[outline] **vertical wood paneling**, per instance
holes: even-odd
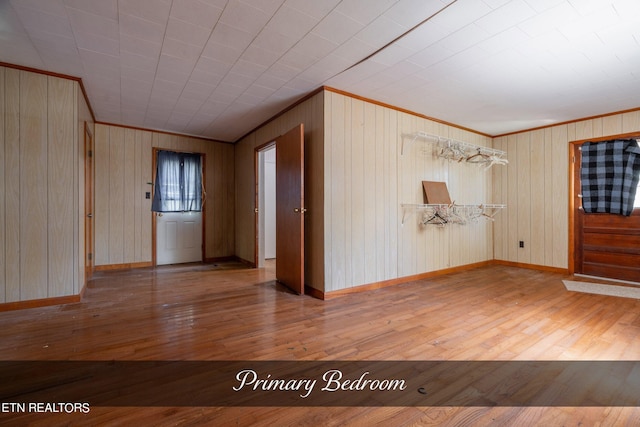
[[[399,121],[398,117],[400,113],[395,110],[386,109],[385,114],[385,129],[387,136],[387,155],[386,168],[388,180],[388,196],[385,200],[388,218],[388,245],[385,249],[385,258],[388,264],[388,270],[387,279],[398,277],[398,270],[399,266],[398,259],[398,227],[400,227],[400,203],[398,191],[398,156],[400,152],[399,147],[401,142],[401,138],[398,129]]]
[[[536,130],[531,133],[530,150],[531,154],[530,158],[531,170],[531,204],[530,215],[531,219],[530,250],[530,263],[538,265],[545,265],[544,249],[545,243],[544,239],[547,224],[544,217],[545,195],[547,191],[545,184],[545,130]]]
[[[506,245],[508,233],[507,223],[508,213],[504,211],[496,215],[493,227],[493,257],[499,260],[503,260],[507,259],[507,250]],[[492,168],[493,178],[493,191],[492,202],[499,204],[506,204],[507,184],[508,183],[507,174],[508,166],[506,167]],[[494,148],[499,150],[506,151],[505,137],[494,139]]]
[[[80,178],[79,125],[81,118],[77,83],[70,80],[0,66],[0,302],[14,302],[70,295],[79,292],[79,278],[81,274],[80,251],[84,233],[80,234]]]
[[[372,250],[375,251],[373,261],[376,271],[376,276],[372,281],[370,277],[366,278],[368,283],[384,280],[388,279],[388,262],[385,257],[385,248],[388,244],[388,212],[385,208],[385,202],[389,197],[388,190],[384,182],[389,180],[389,173],[386,172],[387,164],[385,157],[385,148],[384,109],[380,106],[373,106],[367,105],[367,113],[365,117],[365,130],[375,129],[370,136],[371,131],[367,132],[367,136],[373,143],[374,162],[376,166],[376,169],[373,177],[368,175],[366,179],[373,194],[366,196],[374,199],[374,207],[367,213],[373,217],[373,223],[368,225],[376,230],[376,238]],[[396,224],[393,224],[392,230],[396,228]],[[375,127],[371,124],[375,122]]]
[[[416,187],[419,187],[416,177],[416,159],[421,148],[417,143],[406,145],[408,140],[406,137],[404,141],[405,145],[401,155],[397,157],[397,167],[399,172],[398,177],[398,186],[397,190],[401,203],[418,203],[421,199],[420,193],[417,192]],[[397,249],[398,253],[398,274],[401,276],[406,276],[414,274],[416,261],[414,256],[415,252],[416,236],[419,231],[417,223],[416,213],[412,213],[407,217],[399,230],[398,240],[399,242]],[[412,130],[416,126],[412,122],[410,116],[404,113],[399,113],[397,118],[398,124],[398,134],[405,135],[411,134]]]
[[[363,123],[363,168],[363,231],[364,259],[363,268],[364,272],[363,283],[372,283],[380,280],[378,257],[379,234],[383,232],[383,228],[376,226],[380,213],[378,209],[376,190],[383,187],[377,187],[378,182],[377,177],[382,174],[382,157],[377,155],[377,145],[376,134],[382,130],[376,123],[376,110],[374,105],[369,103],[363,103],[364,110]]]
[[[416,261],[412,268],[415,272],[432,270],[436,260],[433,254],[434,243],[433,238],[436,233],[442,230],[435,230],[430,227],[422,227],[418,226],[418,232],[414,234],[415,250],[412,258]],[[434,180],[434,176],[433,157],[430,149],[421,142],[414,155],[415,175],[409,178],[410,186],[416,191],[415,200],[420,203],[423,196],[421,180]],[[426,122],[413,117],[411,126],[414,131],[426,131]]]
[[[344,202],[342,205],[342,213],[345,229],[344,248],[345,254],[348,254],[344,264],[345,283],[345,287],[353,287],[353,280],[352,269],[353,265],[351,261],[353,255],[352,250],[352,239],[353,235],[352,222],[352,205],[353,201],[352,196],[351,177],[352,157],[352,135],[351,130],[352,104],[355,99],[343,97],[342,100],[344,104],[344,115],[342,116],[344,123],[344,146],[343,151],[345,167],[343,171],[342,178],[344,197]]]
[[[140,253],[137,262],[151,262],[152,258],[152,215],[151,211],[152,199],[144,199],[142,202],[142,209],[140,213],[141,217],[141,241],[137,244],[140,248]],[[148,131],[141,131],[141,162],[140,166],[141,180],[141,184],[143,187],[143,193],[150,192],[153,197],[153,186],[149,184],[154,181],[152,166],[153,165],[152,158],[153,147],[152,146],[152,133]]]
[[[553,238],[554,227],[555,217],[554,219],[553,202],[555,196],[553,192],[554,180],[553,169],[548,165],[551,165],[554,153],[553,149],[552,128],[544,128],[544,143],[545,149],[544,154],[544,205],[538,211],[543,213],[544,222],[546,226],[544,230],[544,246],[543,250],[544,262],[542,265],[550,266],[554,265]]]
[[[554,267],[566,268],[568,264],[568,172],[568,157],[569,147],[567,135],[567,125],[552,128],[553,148],[552,166],[554,187],[553,185],[554,201],[553,211],[554,219],[553,241]]]
[[[76,152],[74,137],[76,123],[74,119],[75,95],[73,81],[48,76],[48,146],[47,150],[48,192],[47,218],[46,223],[48,234],[48,288],[47,297],[51,297],[69,295],[73,293],[75,263],[77,259],[74,249],[77,241],[74,231],[75,215],[77,211],[74,173],[77,169],[74,161]]]
[[[214,164],[215,157],[212,150],[206,150],[207,154],[205,168],[206,168],[205,191],[205,210],[209,210],[210,204],[213,208],[211,200],[214,188],[213,180],[212,176],[214,172]],[[213,243],[214,245],[214,215],[207,212],[204,219],[205,229],[205,253],[207,257],[211,257],[214,252]]]
[[[587,137],[587,138],[592,137],[600,137],[604,135],[603,132],[603,118],[595,118],[597,119],[592,119],[592,130],[593,134],[588,136]],[[574,140],[578,138],[576,138],[571,138],[568,140]]]
[[[523,134],[518,134],[516,138],[516,143],[518,147],[517,155],[518,175],[517,186],[518,220],[518,241],[524,241],[524,248],[518,248],[518,262],[527,263],[531,263],[531,184],[531,165],[530,160],[531,156],[530,139],[530,132]]]
[[[48,230],[47,226],[48,216],[47,206],[48,200],[47,190],[48,186],[47,107],[47,76],[21,71],[20,82],[20,211],[20,261],[21,279],[20,300],[47,298],[47,287],[42,285],[48,282],[48,244]]]
[[[614,135],[622,133],[623,125],[622,114],[616,114],[618,115],[606,116],[602,118],[603,128],[603,135]]]
[[[205,186],[207,193],[204,242],[206,249],[206,258],[232,256],[235,250],[234,225],[234,145],[210,142],[201,139],[107,125],[98,125],[96,131],[96,266],[152,262],[152,226],[151,199],[145,199],[145,192],[154,192],[150,184],[154,179],[152,168],[153,148],[202,153],[205,157]]]
[[[364,172],[365,168],[364,159],[365,154],[364,133],[364,102],[359,100],[352,101],[351,126],[351,154],[350,181],[351,195],[350,199],[351,203],[351,229],[352,277],[351,282],[357,284],[366,283],[364,278],[365,258],[365,210],[364,195],[365,189]],[[367,169],[375,165],[366,165]]]
[[[531,250],[531,263],[553,267],[568,268],[568,182],[569,142],[625,133],[640,131],[640,115],[637,111],[575,122],[568,124],[517,134],[518,144],[512,148],[508,147],[509,159],[513,159],[513,151],[527,149],[530,153],[531,198],[520,198],[516,204],[512,202],[513,193],[507,196],[509,229],[512,235],[516,230],[519,235],[530,232],[532,241]],[[497,181],[493,186],[510,186],[513,179],[528,175],[519,161],[509,163],[509,175],[495,175]],[[515,229],[512,224],[514,210],[529,209],[531,214],[530,225],[519,224]],[[510,249],[514,237],[496,234],[496,258],[506,241]],[[502,258],[514,261],[522,261],[512,253],[506,255]],[[543,152],[538,151],[539,147],[535,141],[543,138]],[[532,139],[529,144],[519,142],[528,136]],[[540,186],[536,185],[536,180],[543,180]],[[530,231],[521,229],[523,225]],[[540,194],[536,191],[540,187]]]
[[[124,263],[124,227],[125,223],[124,214],[125,161],[124,138],[124,129],[120,127],[111,127],[110,131],[109,146],[109,234],[109,249],[108,260],[109,264],[120,264]]]
[[[334,252],[332,239],[333,237],[333,201],[335,196],[333,192],[333,154],[334,150],[333,146],[334,142],[333,126],[334,122],[333,115],[333,101],[334,97],[332,92],[322,91],[323,101],[323,134],[324,138],[323,149],[323,170],[322,185],[324,193],[323,210],[324,225],[322,254],[324,267],[324,281],[316,285],[320,285],[320,289],[325,291],[332,289],[333,275]]]
[[[224,165],[219,163],[221,167],[214,168],[214,170],[208,171],[208,175],[212,178],[212,181],[208,193],[211,197],[211,207],[219,206],[225,202],[224,191],[221,185],[224,174]],[[213,214],[213,229],[214,235],[222,235],[225,224],[222,217],[214,211]],[[212,151],[212,155],[213,159],[219,161],[222,157],[222,146],[216,146]],[[214,242],[213,253],[221,253],[223,249],[223,241],[218,240]]]
[[[134,231],[133,238],[133,258],[135,262],[143,262],[144,258],[142,249],[143,243],[143,218],[145,215],[143,208],[143,204],[145,199],[143,195],[151,190],[146,183],[151,181],[146,181],[142,171],[143,165],[142,155],[143,147],[142,141],[143,131],[135,130],[134,133],[133,150],[134,154],[133,159],[133,178],[132,185],[134,189],[133,202],[134,215],[133,222]]]
[[[233,145],[223,144],[223,154],[222,163],[225,167],[225,173],[223,178],[222,185],[225,191],[225,201],[223,205],[216,208],[222,211],[225,225],[223,236],[216,237],[224,240],[223,253],[213,255],[217,256],[228,256],[235,253],[234,240],[234,234],[228,231],[235,229],[235,224],[234,205],[235,201],[234,182],[235,171],[234,162],[235,153]]]
[[[20,169],[20,71],[13,69],[5,69],[5,167],[4,171],[5,179],[5,254],[6,260],[5,275],[6,279],[5,302],[20,301],[21,270],[20,253],[21,206]]]
[[[2,201],[0,208],[0,303],[5,302],[6,298],[5,294],[6,292],[6,253],[5,249],[6,241],[6,237],[5,208],[4,204],[6,199],[5,182],[5,172],[6,168],[5,153],[5,68],[0,66],[0,201]]]
[[[492,239],[491,226],[481,221],[466,227],[451,226],[443,229],[418,225],[419,215],[415,212],[408,212],[405,223],[401,223],[402,213],[400,203],[423,203],[421,180],[440,180],[450,183],[450,190],[459,197],[458,203],[472,203],[469,199],[490,203],[492,174],[470,164],[454,165],[432,155],[431,145],[420,142],[411,143],[410,133],[422,130],[441,135],[471,140],[476,143],[491,144],[489,139],[414,116],[329,92],[326,96],[325,110],[327,115],[325,127],[327,133],[326,148],[325,180],[327,191],[325,205],[327,215],[324,222],[327,231],[325,235],[326,257],[330,262],[324,290],[331,291],[365,284],[488,259],[491,255]],[[370,259],[374,260],[379,268],[370,268]],[[404,156],[400,154],[400,147],[405,142]],[[372,194],[368,185],[376,189]]]
[[[519,173],[518,168],[519,164],[518,159],[518,149],[516,137],[513,135],[507,136],[507,152],[509,163],[507,178],[508,178],[507,198],[506,202],[508,206],[506,214],[508,223],[507,241],[506,243],[508,260],[517,261],[519,253],[518,243],[520,232],[518,228],[518,213],[519,209],[518,200],[518,187]]]
[[[110,242],[110,190],[109,192],[110,174],[110,127],[106,125],[96,124],[94,145],[95,149],[94,159],[95,175],[94,193],[95,199],[95,211],[94,215],[95,233],[95,265],[105,265],[110,264],[109,256],[110,250],[109,244]]]
[[[124,171],[123,175],[124,179],[123,194],[123,260],[132,260],[128,262],[132,262],[135,260],[135,239],[136,233],[137,213],[135,209],[136,200],[141,198],[143,194],[138,192],[135,183],[135,131],[132,129],[124,129],[124,143],[123,147],[124,155]]]
[[[640,111],[634,111],[632,112],[624,113],[622,116],[622,133],[629,133],[637,131],[640,127]]]
[[[329,282],[325,284],[325,290],[333,290],[346,288],[346,264],[349,256],[346,247],[346,240],[347,230],[344,210],[347,202],[345,191],[344,179],[346,171],[345,146],[345,103],[343,97],[331,92],[331,113],[332,118],[331,139],[331,201],[332,237],[330,249],[331,253],[331,274],[328,278]]]
[[[573,124],[575,127],[575,139],[585,139],[589,138],[593,136],[593,124],[594,120],[584,120]],[[597,120],[599,119],[594,119]]]

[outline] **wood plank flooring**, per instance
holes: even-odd
[[[501,266],[492,266],[325,301],[295,295],[274,281],[273,264],[264,269],[247,269],[239,264],[221,264],[217,268],[209,265],[170,266],[124,271],[98,272],[90,282],[81,303],[0,313],[0,360],[434,360],[640,360],[640,300],[567,292],[561,281],[566,275]],[[507,407],[433,407],[235,408],[94,408],[87,414],[0,414],[0,424],[45,426],[58,425],[354,425],[518,425],[568,426],[573,425],[640,425],[640,408],[622,407],[533,408]]]

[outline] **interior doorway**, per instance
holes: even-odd
[[[265,261],[276,262],[276,171],[276,150],[275,141],[257,152],[258,158],[258,257],[258,267],[264,267]]]
[[[266,150],[275,147],[275,239],[277,259],[275,263],[276,280],[298,294],[304,294],[305,278],[304,259],[304,219],[306,210],[304,202],[304,125],[300,124],[274,140],[255,149],[255,155],[255,245],[255,263],[259,268],[265,265],[265,228],[265,200],[266,196],[264,180],[266,173]]]

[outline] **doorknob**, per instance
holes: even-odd
[[[294,212],[297,213],[305,213],[307,210],[305,208],[299,209],[301,208],[294,208]]]

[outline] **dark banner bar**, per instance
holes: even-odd
[[[0,405],[4,412],[15,412],[29,405],[42,404],[60,405],[83,404],[93,407],[147,407],[312,406],[535,406],[640,406],[640,362],[629,361],[334,361],[4,361],[0,363]]]

